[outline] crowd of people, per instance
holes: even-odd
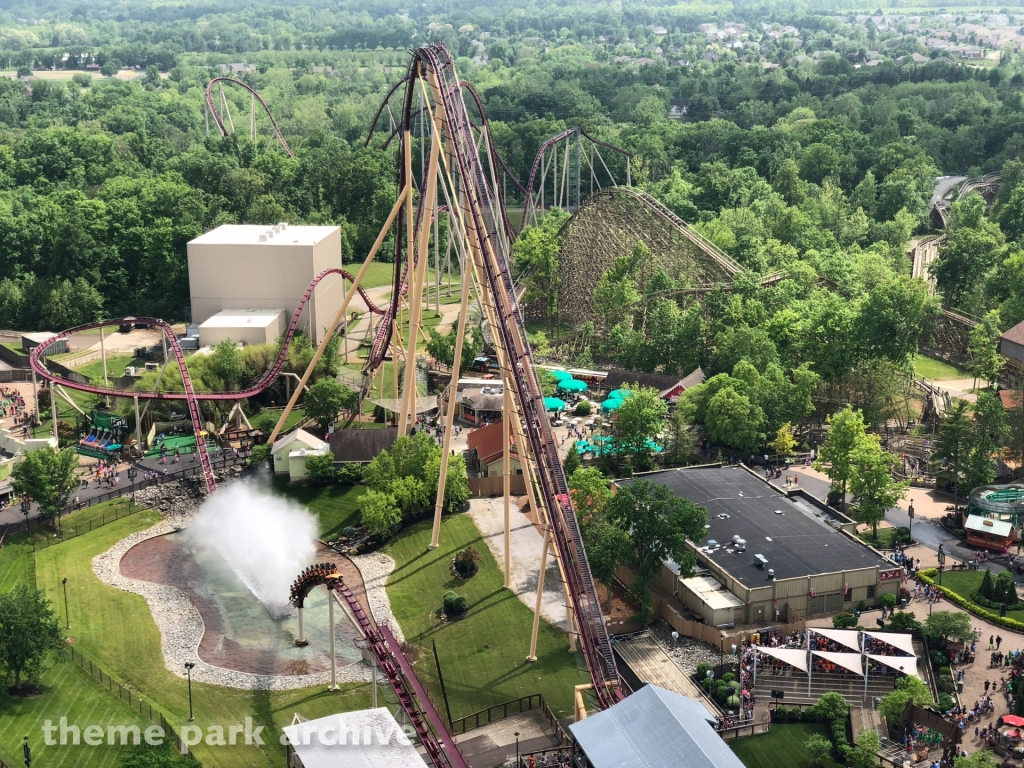
[[[11,387],[4,386],[0,386],[0,417],[5,419],[9,418],[13,418],[14,426],[22,426],[22,421],[26,421],[26,427],[28,417],[25,400],[20,391]]]

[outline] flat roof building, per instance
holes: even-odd
[[[289,322],[310,282],[323,270],[342,266],[340,229],[335,226],[294,226],[284,223],[275,225],[223,225],[189,242],[187,246],[192,318],[193,323],[202,324],[223,310],[251,310],[263,307],[282,308]],[[299,326],[316,342],[331,323],[344,297],[343,277],[331,274],[314,289]]]
[[[272,343],[286,332],[284,309],[270,309],[264,310],[254,309],[252,310],[224,310],[215,314],[198,326],[200,347],[214,346],[227,339],[249,345]]]
[[[728,612],[720,607],[704,622],[718,626],[723,624],[773,622],[785,617],[787,606],[801,617],[834,612],[865,602],[872,605],[883,592],[897,593],[902,571],[869,547],[839,529],[839,523],[817,502],[796,492],[785,495],[743,468],[683,468],[650,473],[617,483],[623,486],[640,479],[664,485],[676,494],[708,509],[708,526],[700,542],[686,542],[706,574],[737,598],[731,622],[720,620]],[[685,604],[701,598],[675,573],[675,591]]]

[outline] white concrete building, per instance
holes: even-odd
[[[193,323],[202,324],[222,310],[251,310],[264,307],[282,308],[289,322],[308,285],[316,275],[329,268],[340,268],[342,263],[340,229],[332,226],[297,226],[280,224],[276,225],[223,225],[189,242],[187,246],[192,316]],[[340,276],[330,276],[317,286],[299,325],[317,343],[326,327],[331,323],[344,297],[343,281]]]
[[[307,476],[305,461],[307,455],[323,454],[331,452],[329,444],[302,429],[297,429],[277,441],[273,446],[271,451],[275,474],[288,474],[291,480],[301,479]]]
[[[214,346],[227,339],[249,345],[272,343],[286,331],[285,311],[281,309],[255,310],[224,310],[215,314],[199,325],[200,347]]]

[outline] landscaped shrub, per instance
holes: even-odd
[[[922,626],[913,613],[907,612],[898,612],[891,617],[885,629],[893,631],[908,632],[920,631]]]
[[[328,453],[322,454],[307,454],[305,461],[305,467],[309,480],[312,484],[321,486],[333,484],[334,480],[334,459],[332,454]]]
[[[909,543],[911,536],[910,527],[900,526],[896,528],[894,540],[896,544]]]
[[[361,465],[352,463],[345,463],[338,468],[336,474],[337,478],[337,482],[341,484],[352,485],[358,484],[362,478],[362,469]]]
[[[592,412],[592,404],[588,401],[584,400],[577,403],[573,413],[577,416],[589,416]]]
[[[454,559],[454,565],[455,569],[460,576],[464,578],[468,578],[477,572],[480,555],[472,546],[468,546],[464,549],[457,553]]]
[[[446,616],[450,618],[456,617],[466,612],[468,605],[466,597],[458,594],[453,591],[447,591],[443,597],[443,606]]]
[[[841,629],[846,628],[855,627],[857,623],[856,617],[852,614],[844,612],[836,615],[833,619],[833,624],[834,628]]]
[[[880,601],[883,606],[889,608],[895,607],[897,600],[897,596],[891,593],[887,593],[880,596]]]

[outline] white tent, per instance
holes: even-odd
[[[872,632],[864,632],[867,636],[881,641],[911,656],[917,656],[913,646],[911,634]]]
[[[807,651],[804,649],[779,648],[760,646],[756,646],[756,650],[780,660],[804,672],[808,670],[807,657]]]
[[[862,658],[862,654],[858,653],[847,653],[833,652],[813,651],[814,655],[831,662],[861,676],[863,675]]]
[[[828,629],[828,628],[811,627],[810,629],[813,633],[821,635],[849,648],[859,651],[861,650],[860,641],[860,632],[856,630]]]
[[[901,657],[872,654],[865,654],[871,660],[884,665],[908,675],[919,677],[917,669],[917,661],[916,657]]]

